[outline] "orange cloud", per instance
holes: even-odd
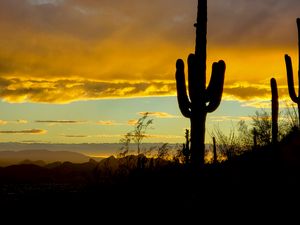
[[[22,119],[15,121],[19,124],[27,124],[29,122],[27,120]]]
[[[147,115],[152,116],[158,118],[178,118],[178,116],[172,115],[168,113],[164,112],[139,112],[138,114],[143,116],[147,114]]]
[[[137,124],[138,120],[134,119],[130,120],[129,119],[127,123],[129,124],[127,125],[133,125],[133,126]]]
[[[26,124],[29,122],[26,120],[21,120],[23,119],[19,120],[13,121],[8,121],[0,120],[0,125],[5,125],[9,123],[16,124]]]
[[[103,126],[110,126],[115,125],[117,124],[113,121],[109,120],[110,121],[98,121],[97,124]]]
[[[145,81],[112,81],[74,80],[54,80],[50,81],[44,80],[26,80],[15,78],[8,79],[0,78],[0,98],[8,102],[16,103],[27,102],[52,103],[67,103],[82,100],[104,99],[111,98],[127,98],[151,96],[176,96],[176,86],[175,81],[155,81],[151,82]],[[248,101],[257,99],[264,100],[269,100],[271,97],[271,90],[268,81],[260,83],[238,82],[234,82],[229,79],[224,88],[223,99],[231,100]],[[289,99],[287,86],[284,83],[284,79],[279,79],[279,83],[278,88],[280,100]],[[174,116],[164,112],[150,112],[149,115],[159,118],[175,118]],[[42,123],[81,123],[85,121],[74,121],[62,120],[58,121],[47,120],[43,121],[35,121]],[[145,112],[140,112],[139,115],[144,115]],[[25,120],[21,120],[19,122],[25,122]]]
[[[129,5],[126,1],[117,0],[112,1],[78,0],[0,0],[0,7],[0,78],[0,98],[9,102],[67,103],[80,100],[108,98],[155,96],[175,95],[174,75],[176,58],[186,59],[189,53],[194,51],[195,32],[193,25],[195,21],[197,1],[165,0],[131,0]],[[248,100],[253,97],[266,98],[268,94],[267,90],[254,87],[229,87],[228,84],[234,81],[241,81],[253,84],[268,84],[268,80],[275,75],[282,80],[285,76],[283,55],[288,52],[295,59],[297,55],[295,18],[300,14],[300,0],[274,0],[256,1],[241,0],[234,3],[221,0],[211,1],[209,9],[208,58],[207,66],[209,75],[212,62],[223,58],[227,62],[224,96],[232,96],[236,99]],[[277,19],[279,10],[281,20]]]
[[[249,115],[249,117],[245,116],[209,116],[210,121],[215,122],[219,122],[234,121],[242,121],[240,120],[248,121],[252,119]]]
[[[103,81],[81,80],[55,80],[51,81],[43,80],[27,80],[15,78],[9,79],[0,78],[0,98],[4,99],[5,101],[17,103],[24,102],[33,102],[56,103],[67,103],[80,100],[86,100],[106,98],[142,97],[145,96],[158,96],[175,94],[175,86],[174,82],[162,81],[155,81],[151,82],[143,81],[115,81],[111,82]]]
[[[0,121],[0,125],[4,125],[7,124],[7,121],[1,120]]]

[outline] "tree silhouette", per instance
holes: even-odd
[[[149,128],[150,125],[153,124],[153,119],[148,119],[149,113],[147,112],[145,113],[143,113],[142,117],[138,119],[134,126],[134,127],[133,131],[127,133],[120,139],[120,143],[122,144],[121,150],[124,151],[119,154],[121,156],[125,156],[129,151],[130,143],[134,142],[137,146],[137,154],[139,155],[141,152],[141,148],[142,140],[146,137],[147,137],[146,133]]]

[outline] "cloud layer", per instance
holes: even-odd
[[[127,1],[117,0],[0,0],[0,98],[10,102],[33,102],[64,103],[78,100],[123,97],[170,95],[175,94],[174,77],[176,59],[180,57],[186,59],[188,54],[193,51],[195,35],[193,26],[196,16],[197,0],[131,0],[129,5]],[[296,57],[296,29],[295,18],[300,14],[300,0],[215,0],[209,1],[208,60],[208,71],[212,62],[221,58],[227,61],[226,82],[245,81],[257,85],[273,76],[284,77],[283,54],[287,52]],[[226,86],[225,93],[244,99],[268,95],[265,90],[251,87],[243,88]]]
[[[15,78],[13,79],[0,79],[0,98],[8,102],[20,103],[25,102],[50,103],[67,103],[80,100],[89,100],[105,98],[124,98],[152,96],[169,96],[176,95],[176,86],[175,81],[155,81],[151,82],[143,81],[132,82],[128,81],[114,81],[110,82],[100,81],[78,80],[56,80],[52,81],[42,80],[23,80]],[[224,88],[224,99],[231,99],[243,101],[258,99],[271,99],[270,84],[251,84],[247,82],[228,82]],[[81,123],[85,121],[65,120],[36,120],[37,123],[59,123],[70,124]],[[279,85],[278,88],[280,99],[288,99],[288,89],[286,85]],[[174,118],[174,116],[164,112],[150,112],[150,115],[159,118]],[[99,121],[99,125],[113,125],[112,121]],[[140,112],[139,115],[144,115],[145,112]],[[21,121],[20,119],[19,123],[24,123],[27,121]]]
[[[70,120],[37,120],[34,122],[39,123],[43,123],[58,124],[76,124],[84,122],[85,121]]]
[[[101,81],[79,80],[55,80],[51,81],[47,80],[36,80],[32,79],[28,80],[24,80],[16,78],[8,79],[0,78],[0,97],[6,101],[11,102],[34,102],[57,103],[66,103],[78,100],[85,100],[105,98],[136,97],[170,95],[175,94],[175,89],[174,82],[162,81],[145,82],[115,81],[111,82]],[[67,121],[44,121],[47,122],[51,122],[55,123],[60,122],[69,122]]]
[[[170,113],[162,112],[139,112],[138,114],[142,116],[146,115],[158,118],[165,118],[163,119],[170,118],[178,118],[177,116],[169,114]]]
[[[111,120],[105,121],[101,121],[103,120],[99,121],[95,124],[97,124],[103,126],[110,126],[117,125],[117,123]]]

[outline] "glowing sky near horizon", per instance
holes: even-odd
[[[193,25],[196,18],[197,0],[132,0],[128,1],[114,0],[0,0],[0,142],[19,141],[72,143],[99,142],[117,142],[120,136],[131,129],[130,121],[140,117],[139,112],[156,112],[153,116],[155,124],[150,141],[182,142],[184,129],[189,126],[189,121],[181,116],[176,101],[174,76],[176,59],[181,58],[186,59],[189,53],[194,52],[195,31]],[[278,81],[281,100],[289,100],[286,89],[284,54],[289,53],[293,58],[295,74],[297,69],[297,36],[295,19],[300,16],[300,0],[215,0],[209,1],[208,48],[208,78],[212,62],[222,59],[226,61],[227,67],[223,101],[219,109],[208,117],[208,129],[218,125],[228,128],[239,119],[245,119],[259,107],[268,107],[270,96],[269,79],[274,76]]]

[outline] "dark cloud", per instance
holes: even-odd
[[[19,131],[15,130],[3,131],[3,130],[1,131],[0,129],[0,134],[44,134],[48,132],[46,130],[38,129],[32,129],[30,130],[17,130]]]
[[[266,85],[258,85],[252,84],[254,85],[249,85],[245,86],[241,85],[227,86],[224,87],[224,95],[230,98],[246,101],[248,100],[259,99],[266,99],[271,100],[271,90],[270,86]],[[281,99],[288,99],[288,88],[285,86],[280,86],[278,87],[279,97]]]
[[[246,46],[253,46],[253,45],[274,47],[274,46],[291,46],[296,44],[296,18],[299,17],[300,7],[300,1],[296,0],[244,0],[215,0],[209,2],[209,14],[210,12],[209,27],[210,40],[212,43],[233,46],[241,45]]]
[[[225,87],[223,92],[230,96],[232,96],[241,100],[249,100],[255,98],[263,98],[267,97],[270,93],[270,92],[271,91],[266,88],[248,87]]]
[[[63,137],[70,138],[85,138],[89,136],[84,135],[63,135]]]
[[[37,120],[34,122],[39,123],[50,123],[54,124],[52,123],[56,123],[60,124],[58,123],[65,124],[73,124],[82,123],[83,121],[67,120]]]

